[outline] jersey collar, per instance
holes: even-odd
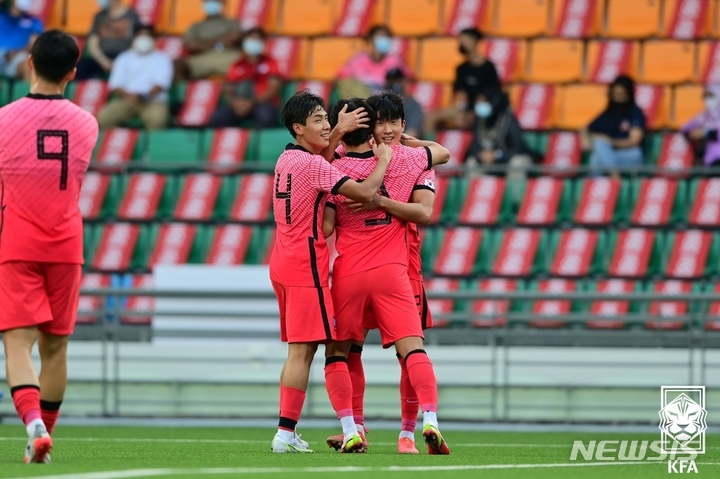
[[[285,148],[285,151],[292,150],[299,150],[307,153],[312,154],[312,153],[302,146],[298,144],[288,143]]]
[[[64,99],[63,95],[49,95],[37,94],[29,93],[26,98],[41,100],[62,100]]]
[[[372,150],[369,150],[365,152],[346,152],[345,155],[347,157],[365,159],[373,158],[374,154]]]

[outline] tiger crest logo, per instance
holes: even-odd
[[[705,387],[694,386],[696,387],[662,387],[662,407],[659,412],[662,448],[668,450],[678,448],[684,450],[692,450],[703,455],[705,451],[705,432],[707,428],[707,412],[705,408]]]

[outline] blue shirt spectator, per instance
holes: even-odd
[[[34,40],[44,29],[43,21],[29,14],[32,4],[32,0],[15,0],[8,11],[0,11],[0,60],[0,74],[12,78],[20,77],[24,79],[29,79],[29,71],[25,63],[29,55],[29,50]]]

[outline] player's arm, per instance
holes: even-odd
[[[401,220],[425,226],[429,224],[431,220],[435,201],[435,193],[430,189],[418,189],[413,192],[410,203],[405,203],[380,195],[376,195],[371,203],[366,204],[356,203],[348,204],[348,209],[356,211],[365,211],[375,209],[381,209]]]
[[[326,160],[330,162],[334,161],[336,148],[338,147],[343,136],[347,133],[362,128],[369,128],[368,122],[370,118],[364,108],[359,108],[351,112],[347,113],[347,105],[345,105],[338,115],[338,122],[331,132],[328,146],[320,153]]]
[[[344,182],[334,194],[340,194],[354,201],[364,203],[370,203],[379,189],[383,182],[384,176],[392,158],[392,151],[390,147],[384,144],[373,146],[373,151],[377,160],[377,164],[372,173],[363,182],[357,182],[351,179]]]
[[[335,228],[336,216],[336,208],[334,204],[330,203],[326,203],[326,206],[324,212],[322,227],[323,234],[325,238],[330,237],[333,233]]]
[[[414,148],[420,148],[424,147],[428,149],[431,157],[430,160],[432,166],[435,166],[445,164],[450,160],[450,154],[449,150],[436,142],[424,140],[419,140],[408,135],[403,134],[401,138],[401,143],[406,146]]]

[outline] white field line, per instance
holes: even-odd
[[[363,467],[352,466],[338,467],[316,467],[282,468],[277,467],[263,468],[200,468],[186,469],[176,468],[142,469],[51,475],[17,478],[18,479],[114,479],[182,475],[221,475],[270,474],[327,473],[356,473],[379,472],[429,472],[485,470],[520,469],[576,468],[581,467],[604,467],[654,464],[651,462],[590,462],[586,463],[523,464],[454,465],[442,466],[409,466]],[[720,463],[708,463],[708,465],[716,465]]]

